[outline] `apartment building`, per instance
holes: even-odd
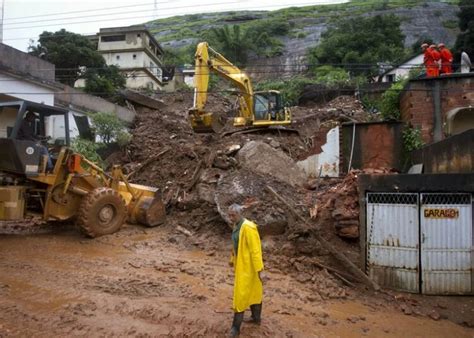
[[[126,78],[126,87],[132,89],[141,89],[146,88],[155,90],[162,89],[163,83],[163,73],[162,69],[163,57],[164,52],[160,45],[143,24],[125,27],[101,28],[99,33],[89,37],[97,46],[97,50],[101,53],[108,65],[114,65],[118,66]]]

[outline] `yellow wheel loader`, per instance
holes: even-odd
[[[193,106],[189,111],[190,122],[192,127],[195,132],[220,132],[223,126],[223,121],[218,115],[207,112],[205,108],[207,102],[209,79],[211,72],[228,80],[238,88],[238,113],[233,122],[234,127],[260,127],[283,126],[291,124],[291,111],[283,105],[282,98],[280,92],[273,90],[254,92],[249,77],[229,61],[222,55],[210,47],[207,42],[202,42],[198,44],[195,56],[195,68],[194,81],[195,89]]]
[[[69,125],[69,112],[64,109],[26,101],[0,102],[0,221],[11,220],[26,220],[32,214],[40,214],[43,220],[49,221],[54,220],[62,221],[73,220],[88,236],[93,237],[114,233],[120,229],[126,221],[152,226],[160,225],[165,219],[165,208],[158,189],[129,183],[118,165],[113,166],[111,173],[107,173],[98,166],[70,148]]]

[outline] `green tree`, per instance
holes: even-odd
[[[472,0],[462,0],[459,2],[460,12],[458,13],[459,21],[459,27],[461,31],[456,40],[455,47],[454,46],[455,54],[455,60],[459,60],[459,57],[462,51],[465,51],[470,56],[474,55],[474,8]]]
[[[91,68],[98,68],[105,67],[105,62],[100,53],[98,53],[92,42],[82,35],[69,32],[64,29],[54,32],[49,32],[45,31],[40,34],[38,42],[36,45],[31,44],[28,48],[30,54],[40,57],[52,63],[56,66],[56,76],[59,81],[68,85],[73,86],[75,81],[82,75],[83,67]]]
[[[93,68],[85,70],[84,77],[86,82],[85,86],[84,91],[91,94],[100,96],[106,98],[111,98],[116,94],[117,89],[125,87],[126,81],[124,77],[120,72],[117,66],[112,65],[110,66],[105,66],[101,68]]]
[[[244,64],[247,62],[248,54],[252,47],[250,37],[247,30],[243,30],[240,25],[226,25],[219,28],[213,28],[211,32],[217,42],[219,48],[219,52],[232,62],[240,64]]]
[[[119,135],[121,139],[125,136],[121,135],[124,131],[124,125],[122,121],[118,119],[117,115],[110,113],[98,112],[89,114],[92,123],[92,127],[96,135],[100,137],[100,138],[104,144],[109,144],[116,140]]]
[[[330,64],[343,67],[355,75],[373,76],[378,73],[377,63],[382,62],[396,62],[405,57],[404,44],[403,46],[404,37],[400,29],[400,20],[394,15],[377,16],[366,18],[360,17],[348,19],[340,21],[323,35],[321,44],[309,52],[310,62],[313,64]]]
[[[244,28],[240,25],[226,25],[219,28],[213,28],[211,31],[211,35],[212,45],[216,44],[219,52],[232,62],[241,65],[246,64],[249,55],[251,51],[258,53],[262,53],[268,47],[277,48],[279,43],[274,39],[270,38],[268,32],[257,29]],[[273,27],[277,31],[283,29],[280,27]]]

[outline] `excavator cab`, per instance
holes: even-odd
[[[254,120],[252,125],[256,126],[283,125],[291,123],[291,118],[289,110],[283,106],[282,98],[280,92],[275,90],[270,90],[268,91],[262,91],[254,93],[254,110]]]

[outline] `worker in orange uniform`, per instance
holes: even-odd
[[[438,46],[440,52],[441,60],[441,69],[440,73],[443,74],[451,74],[452,72],[452,66],[453,58],[452,54],[449,49],[445,47],[444,43],[439,43]]]
[[[426,76],[429,77],[437,76],[437,69],[435,61],[433,56],[432,51],[429,47],[429,45],[425,43],[421,44],[421,48],[424,53],[424,63],[426,71]]]
[[[430,51],[434,61],[433,70],[433,75],[431,76],[439,76],[440,72],[441,62],[441,55],[439,51],[437,50],[437,46],[433,44],[429,46]]]
[[[262,275],[264,267],[262,256],[262,249],[258,230],[256,224],[244,218],[241,213],[243,208],[240,205],[234,204],[228,208],[228,215],[229,219],[234,225],[232,236],[233,247],[231,259],[231,264],[234,268],[235,279],[234,284],[233,304],[234,316],[230,334],[230,337],[238,337],[240,333],[240,327],[244,318],[244,311],[250,307],[252,317],[251,322],[259,325],[261,321],[262,303],[263,294]]]

